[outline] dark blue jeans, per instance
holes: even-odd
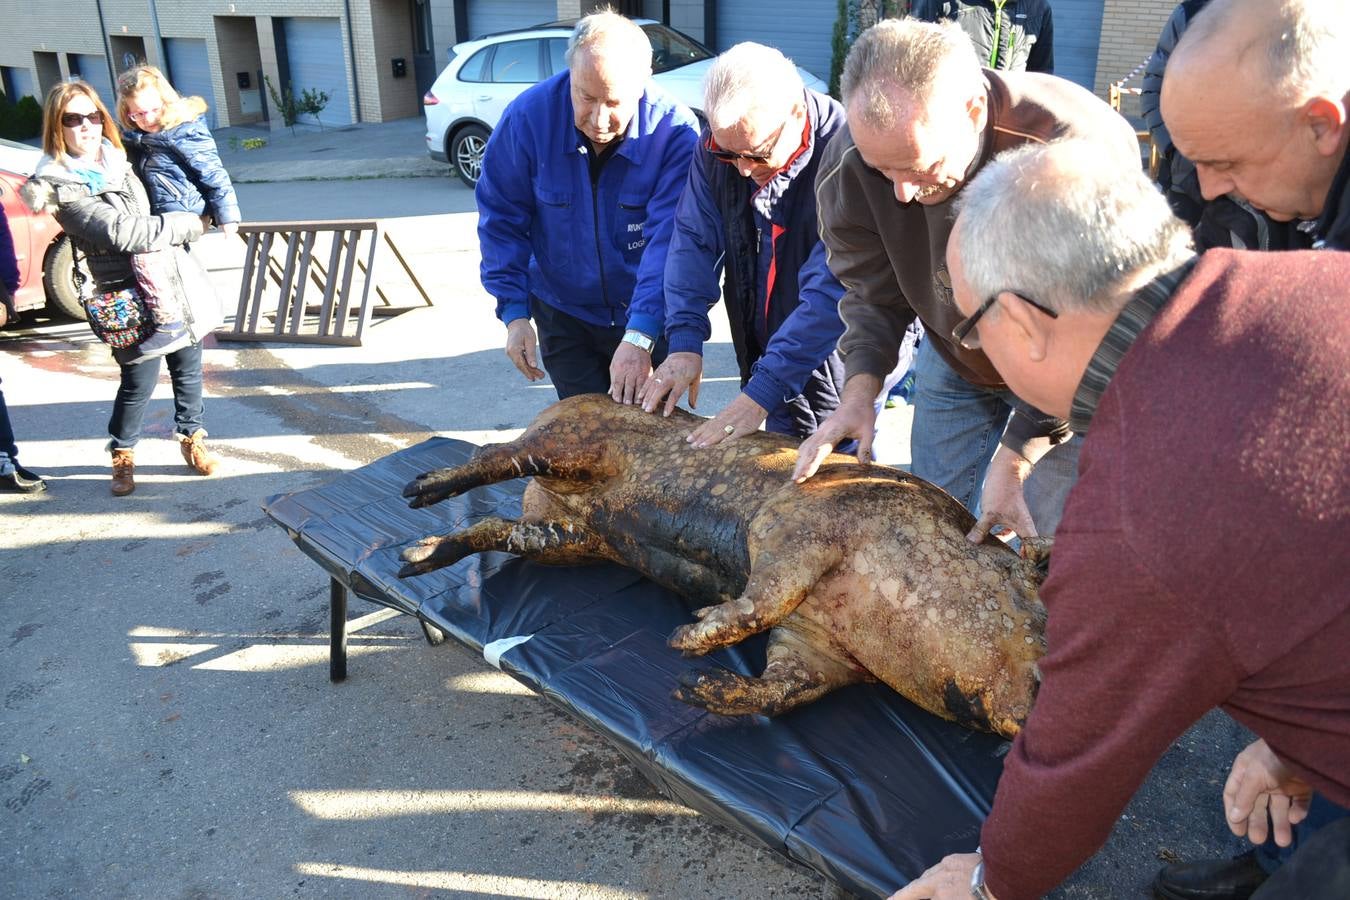
[[[7,475],[12,473],[13,467],[17,462],[18,450],[15,441],[15,437],[2,390],[0,390],[0,475]]]
[[[1314,829],[1304,829],[1305,833],[1300,836],[1296,825],[1296,843],[1288,849],[1290,858],[1253,894],[1252,900],[1283,900],[1288,897],[1303,900],[1342,900],[1350,895],[1350,820],[1341,809],[1341,815]],[[1310,810],[1310,820],[1316,810]],[[1340,809],[1327,804],[1332,810]]]
[[[108,426],[111,438],[107,449],[130,449],[138,443],[146,408],[159,377],[161,358],[152,358],[133,365],[121,365],[121,380]],[[167,362],[173,388],[175,407],[175,431],[181,435],[190,435],[203,428],[202,344],[198,343],[163,357]]]
[[[1257,861],[1268,873],[1272,873],[1283,866],[1321,829],[1350,817],[1350,810],[1338,806],[1325,799],[1321,794],[1314,794],[1307,817],[1301,822],[1293,827],[1293,840],[1289,847],[1279,847],[1271,835],[1264,844],[1257,846],[1255,854]]]

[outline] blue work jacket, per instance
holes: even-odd
[[[526,90],[510,104],[487,146],[477,190],[482,285],[497,301],[497,317],[505,323],[528,316],[529,295],[585,322],[601,326],[624,324],[652,336],[660,335],[664,319],[663,273],[675,208],[697,137],[695,115],[649,82],[620,146],[602,168],[597,185],[593,188],[589,170],[590,144],[576,128],[570,93],[570,72],[560,73]]]
[[[770,412],[797,399],[805,389],[815,411],[828,413],[838,402],[829,383],[837,380],[827,364],[844,329],[837,307],[845,289],[829,269],[816,222],[815,174],[825,145],[844,125],[843,108],[833,99],[808,89],[804,92],[807,115],[806,142],[800,153],[762,187],[709,154],[707,129],[689,168],[687,184],[676,212],[675,230],[666,262],[666,333],[670,352],[700,352],[711,333],[709,310],[724,294],[719,278],[725,271],[727,311],[746,395]],[[825,366],[820,378],[813,380],[813,371]],[[812,380],[827,382],[812,387]]]

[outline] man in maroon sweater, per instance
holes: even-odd
[[[1210,708],[1219,706],[1262,738],[1239,756],[1222,795],[1231,830],[1263,841],[1269,813],[1279,844],[1305,813],[1313,790],[1342,806],[1350,802],[1350,570],[1345,551],[1350,519],[1346,435],[1350,433],[1350,255],[1308,252],[1268,254],[1215,250],[1196,260],[1185,229],[1141,173],[1112,171],[1081,141],[1015,149],[992,162],[968,187],[947,254],[958,308],[966,317],[952,337],[983,349],[1016,394],[1086,434],[1078,482],[1068,500],[1043,598],[1049,615],[1038,702],[1009,754],[978,854],[948,856],[893,899],[983,897],[1013,900],[1043,896],[1101,846],[1125,804],[1169,744]],[[1350,886],[1350,819],[1320,830],[1254,897],[1345,897]]]

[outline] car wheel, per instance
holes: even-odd
[[[83,320],[87,318],[85,310],[80,302],[74,279],[74,265],[72,245],[69,236],[62,236],[49,247],[44,260],[43,281],[48,307],[64,316],[77,320]]]
[[[467,185],[471,187],[476,185],[481,174],[483,156],[488,141],[489,133],[485,128],[471,124],[457,132],[451,144],[449,155],[454,169],[459,178]]]

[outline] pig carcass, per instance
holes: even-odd
[[[478,552],[496,549],[548,564],[616,561],[701,604],[696,621],[675,630],[669,645],[699,655],[770,628],[766,668],[758,680],[721,670],[690,672],[675,693],[679,699],[725,715],[782,713],[849,683],[877,679],[935,715],[1012,738],[1027,717],[1038,685],[1037,659],[1044,651],[1044,609],[1037,597],[1038,568],[993,538],[974,546],[964,537],[974,522],[968,511],[943,490],[904,472],[835,454],[804,485],[791,482],[795,443],[765,432],[699,451],[683,439],[701,420],[680,410],[668,418],[616,403],[604,395],[582,395],[547,408],[516,441],[483,447],[467,464],[419,475],[403,492],[413,507],[424,507],[481,485],[530,476],[518,521],[487,517],[460,531],[425,538],[404,551],[402,577],[424,574]]]

